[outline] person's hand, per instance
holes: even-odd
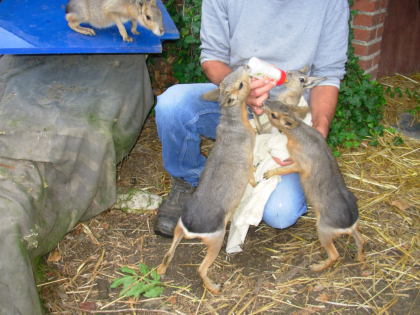
[[[275,86],[276,82],[269,82],[252,78],[250,86],[251,90],[249,95],[246,101],[246,104],[258,115],[263,115],[262,103],[269,98],[269,91]]]
[[[294,163],[293,160],[292,160],[289,158],[283,161],[282,161],[277,158],[273,156],[272,157],[272,158],[275,162],[281,166],[286,166],[290,165]],[[289,172],[284,174],[282,175],[285,175],[290,174],[294,172]]]

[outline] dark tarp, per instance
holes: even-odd
[[[31,263],[38,256],[52,250],[66,233],[80,220],[86,220],[109,208],[116,200],[116,165],[130,151],[153,104],[153,95],[144,55],[63,55],[41,56],[11,56],[0,57],[0,280],[0,314],[42,314]]]

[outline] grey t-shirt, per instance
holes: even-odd
[[[345,73],[345,64],[347,60],[349,7],[348,0],[204,0],[202,5],[201,48],[201,63],[210,60],[218,60],[224,62],[233,69],[245,63],[252,57],[257,57],[286,71],[300,69],[306,65],[310,66],[310,75],[328,78],[318,85],[331,85],[340,88],[340,81]],[[272,97],[281,91],[281,86],[271,89]]]

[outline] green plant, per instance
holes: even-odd
[[[354,37],[352,28],[350,24],[357,12],[356,10],[351,10],[349,23],[350,27],[348,53],[347,51],[348,60],[346,64],[346,74],[341,83],[336,113],[332,123],[329,135],[327,140],[329,144],[333,149],[339,145],[343,145],[348,148],[358,146],[361,140],[368,138],[370,140],[369,144],[373,145],[377,144],[376,137],[383,134],[383,127],[380,123],[386,101],[383,92],[383,87],[377,81],[370,81],[370,75],[365,75],[363,71],[358,64],[358,59],[354,54],[354,49],[351,42]],[[354,4],[353,0],[349,0],[350,6]],[[336,156],[340,154],[333,152]]]
[[[123,286],[119,296],[131,296],[135,298],[139,297],[141,293],[146,297],[150,298],[158,296],[163,293],[164,289],[163,285],[160,281],[160,277],[157,273],[156,268],[152,268],[150,272],[147,265],[143,264],[140,261],[139,266],[140,275],[133,269],[126,266],[118,269],[125,274],[122,278],[116,278],[110,287],[115,288],[121,285]],[[149,277],[150,274],[151,280]]]
[[[165,45],[166,52],[170,55],[176,56],[173,65],[173,76],[177,78],[180,83],[202,82],[206,82],[207,79],[202,70],[200,60],[200,47],[201,43],[200,39],[201,17],[201,10],[202,0],[184,0],[182,5],[178,5],[178,0],[169,0],[165,5],[172,19],[180,32],[180,38],[173,43],[169,43]]]
[[[404,96],[402,95],[405,93],[408,98],[408,99],[412,99],[413,97],[417,100],[417,104],[418,104],[415,108],[410,110],[409,112],[413,115],[417,115],[417,117],[420,113],[420,97],[418,92],[417,91],[411,92],[408,87],[403,94],[403,92],[401,90],[399,87],[395,87],[393,91],[389,85],[385,92],[386,94],[392,98],[394,98],[396,92],[400,98],[401,97]]]

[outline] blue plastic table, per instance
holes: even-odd
[[[1,0],[0,5],[0,54],[63,54],[86,53],[158,53],[162,51],[161,41],[166,40],[173,40],[179,38],[179,33],[161,1],[157,0],[157,4],[162,11],[165,29],[165,34],[159,37],[138,24],[137,29],[141,35],[132,35],[130,31],[130,22],[125,24],[128,34],[135,40],[130,43],[124,42],[116,26],[104,29],[95,29],[97,36],[93,37],[78,33],[70,29],[65,18],[65,8],[68,0]]]

